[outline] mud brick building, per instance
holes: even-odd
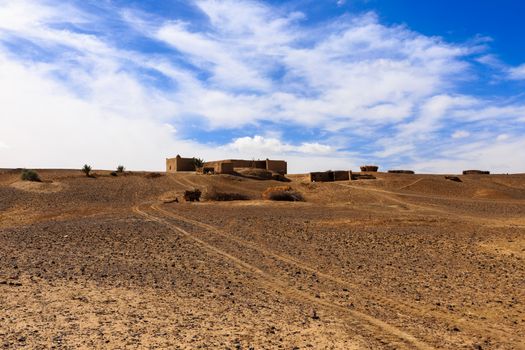
[[[352,173],[351,171],[326,171],[324,172],[311,172],[310,175],[310,181],[313,182],[325,182],[342,181],[346,181],[350,180]]]
[[[219,174],[230,174],[234,172],[236,168],[251,168],[267,170],[283,175],[287,174],[287,162],[283,160],[272,160],[268,159],[264,160],[253,160],[231,159],[221,160],[205,162],[203,165],[204,172],[213,172]],[[166,159],[166,173],[174,172],[195,171],[197,170],[194,163],[194,158],[184,158],[178,155],[174,158],[170,158]]]
[[[166,161],[166,172],[170,173],[171,172],[193,171],[197,170],[196,169],[194,161],[194,158],[183,158],[179,155],[178,155],[174,158],[167,158]]]
[[[283,160],[272,160],[268,159],[264,160],[251,160],[231,159],[226,160],[222,160],[206,162],[204,164],[204,168],[213,168],[215,173],[233,173],[236,168],[250,168],[261,169],[271,171],[283,175],[287,174],[287,162]]]

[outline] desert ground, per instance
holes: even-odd
[[[326,183],[310,183],[305,175],[291,175],[289,185],[304,195],[305,202],[276,202],[260,199],[264,189],[284,183],[228,175],[164,174],[133,172],[112,176],[106,171],[96,171],[97,176],[90,179],[77,170],[38,170],[43,183],[20,181],[20,170],[0,170],[0,346],[7,349],[386,349],[525,349],[525,175],[465,175],[460,183],[446,180],[443,175],[377,174],[377,179]],[[228,201],[174,202],[186,189],[243,194],[250,200]]]

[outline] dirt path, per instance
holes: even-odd
[[[259,252],[265,256],[270,256],[275,259],[302,269],[312,273],[326,280],[359,292],[360,296],[378,303],[383,307],[400,314],[406,315],[412,317],[432,319],[435,322],[439,322],[445,325],[455,324],[461,327],[463,331],[474,335],[482,333],[489,335],[495,339],[503,340],[513,335],[511,330],[504,330],[497,327],[490,327],[473,320],[469,320],[449,314],[441,312],[430,307],[422,305],[415,306],[409,303],[361,290],[359,285],[323,272],[308,265],[288,255],[282,253],[278,253],[261,246],[227,233],[217,227],[195,220],[180,215],[162,208],[161,204],[153,204],[149,207],[162,216],[174,219],[178,221],[185,222],[218,235],[229,241],[233,241],[245,247]],[[181,228],[171,223],[166,223],[178,230]],[[359,317],[363,318],[369,315],[360,314]],[[189,234],[186,230],[185,233]]]
[[[374,317],[355,310],[351,310],[340,305],[327,301],[321,300],[312,295],[296,289],[291,286],[285,281],[283,281],[270,274],[203,240],[196,237],[187,231],[176,225],[167,221],[161,217],[147,212],[136,205],[133,209],[136,213],[149,219],[170,227],[189,238],[193,240],[200,245],[233,262],[240,267],[260,277],[262,286],[270,290],[275,290],[287,295],[291,298],[300,300],[337,313],[342,313],[352,326],[361,329],[366,330],[366,335],[370,335],[397,348],[415,348],[425,350],[433,349],[432,346],[416,338],[412,335],[394,326]],[[152,210],[166,212],[161,210],[154,204],[149,206]],[[296,264],[289,259],[280,257],[280,259]],[[275,256],[275,254],[265,251]]]
[[[416,204],[409,201],[400,199],[395,197],[403,197],[423,199],[435,199],[444,201],[465,202],[475,203],[480,201],[476,199],[447,197],[441,196],[421,194],[405,193],[374,188],[367,188],[341,183],[337,183],[338,186],[376,194],[388,200],[409,208],[419,210],[423,212],[431,212],[446,217],[453,217],[459,220],[478,224],[482,223],[488,226],[501,226],[505,227],[511,225],[524,227],[522,218],[512,219],[489,218],[476,215],[470,215],[463,213],[458,213],[446,208],[439,208],[434,205],[430,205]],[[525,205],[525,202],[521,200],[514,200],[510,202]],[[486,203],[493,203],[498,201],[492,200],[487,200]],[[509,201],[501,203],[510,203]]]

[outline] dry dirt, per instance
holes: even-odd
[[[283,183],[228,176],[181,174],[152,177],[140,172],[112,177],[106,171],[91,179],[71,170],[39,170],[43,183],[20,182],[18,170],[0,170],[0,347],[36,349],[198,349],[525,349],[525,175],[460,176],[462,183],[449,181],[437,175],[377,174],[378,179],[327,183],[308,183],[305,176],[291,176],[290,185],[305,196],[306,202],[264,202],[259,197],[266,188]],[[175,203],[182,190],[194,188],[244,194],[252,200],[225,202]]]

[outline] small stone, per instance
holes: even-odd
[[[313,310],[312,315],[312,319],[317,320],[321,319],[320,318],[316,311],[317,310]]]

